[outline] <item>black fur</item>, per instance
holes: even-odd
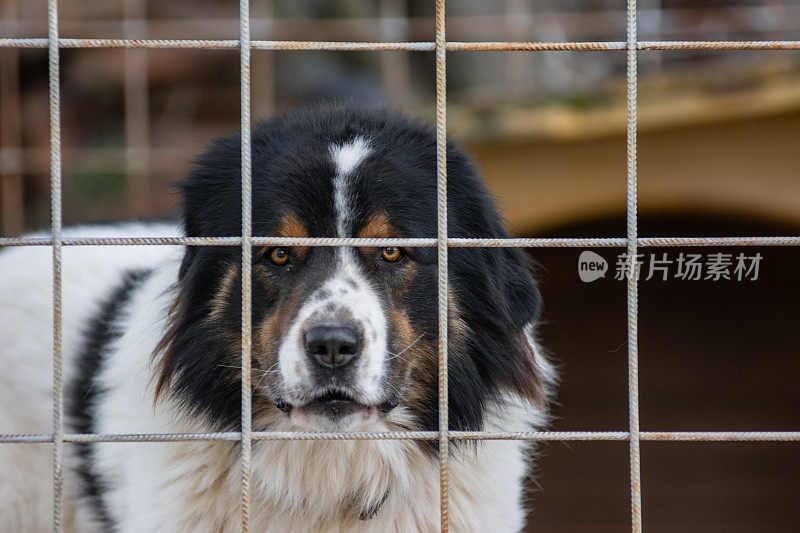
[[[436,139],[432,128],[383,108],[326,107],[284,114],[258,125],[253,132],[253,236],[274,235],[280,215],[291,210],[309,229],[310,236],[335,236],[332,179],[334,171],[327,148],[360,136],[368,140],[372,151],[353,175],[353,225],[359,229],[373,212],[383,211],[406,238],[436,236]],[[524,380],[540,382],[532,363],[521,354],[520,335],[525,325],[537,318],[541,301],[523,252],[512,248],[451,248],[449,254],[450,285],[469,329],[468,357],[451,357],[449,376],[449,421],[453,430],[476,430],[482,428],[484,405],[504,387],[525,388]],[[172,377],[171,393],[195,411],[204,413],[217,427],[238,429],[240,422],[240,394],[236,369],[220,369],[220,361],[237,360],[219,334],[223,328],[238,329],[240,318],[238,290],[234,292],[223,324],[208,325],[209,303],[227,266],[241,261],[238,247],[195,247],[188,249],[181,268],[179,283],[183,310],[172,341],[173,354],[165,369]],[[187,236],[241,236],[240,140],[237,136],[215,140],[180,187],[183,197],[182,220]],[[450,237],[481,237],[502,238],[508,236],[495,204],[469,158],[451,141],[447,145],[448,197],[448,230]],[[415,248],[409,253],[418,266],[418,277],[405,297],[412,324],[433,344],[437,340],[436,248]],[[437,387],[429,387],[425,407],[416,413],[420,429],[438,430]],[[254,324],[276,300],[253,286],[253,318]],[[311,249],[320,264],[331,250],[323,248]]]
[[[124,315],[124,310],[133,292],[149,276],[149,270],[127,271],[121,283],[102,304],[98,312],[89,324],[84,334],[84,342],[76,361],[76,373],[73,382],[67,387],[66,408],[67,419],[72,431],[87,434],[96,433],[91,409],[105,392],[95,381],[100,370],[110,344],[124,332],[120,322]],[[92,469],[91,451],[92,443],[75,443],[78,459],[77,472],[81,481],[81,495],[89,501],[104,531],[114,531],[114,523],[101,497],[108,486],[109,480],[104,479]]]

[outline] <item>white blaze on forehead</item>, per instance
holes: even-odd
[[[335,265],[329,278],[310,294],[300,309],[279,349],[278,365],[289,401],[302,400],[304,394],[313,393],[308,359],[305,355],[301,336],[305,326],[311,323],[324,323],[346,314],[364,335],[364,350],[354,365],[357,370],[354,386],[361,402],[368,403],[378,403],[385,397],[381,388],[388,345],[388,324],[381,300],[361,267],[352,248],[338,247],[334,256]],[[351,237],[352,226],[353,200],[349,185],[351,175],[371,152],[368,142],[362,137],[357,137],[347,143],[330,145],[330,154],[334,167],[333,187],[337,237]]]
[[[363,161],[370,153],[369,143],[362,137],[356,137],[348,143],[331,145],[330,150],[331,157],[335,167],[335,172],[333,180],[334,196],[334,202],[336,214],[337,237],[347,237],[345,235],[352,211],[350,204],[350,197],[347,178]]]

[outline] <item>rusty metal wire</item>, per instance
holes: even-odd
[[[58,0],[48,0],[48,54],[49,98],[50,166],[52,251],[53,317],[53,468],[53,530],[57,533],[62,532],[63,506],[63,385],[62,362],[62,182],[61,147],[59,30],[58,25]]]
[[[334,51],[390,51],[431,52],[435,50],[435,43],[427,42],[371,42],[335,41],[267,41],[261,40],[252,42],[253,49],[264,50],[311,50]]]
[[[629,427],[630,496],[631,500],[631,525],[633,533],[640,533],[642,528],[641,476],[638,374],[638,277],[635,273],[636,262],[631,260],[628,265],[627,288],[628,385]],[[637,233],[637,193],[638,185],[637,162],[637,121],[638,99],[637,48],[637,0],[627,0],[627,50],[626,87],[627,111],[627,164],[626,168],[627,180],[626,204],[627,226],[627,258],[635,258],[638,246]]]
[[[685,246],[778,246],[795,246],[800,245],[800,238],[791,236],[779,237],[781,236],[767,236],[763,237],[713,237],[705,238],[683,237],[662,237],[638,238],[639,246],[648,247]]]
[[[800,41],[793,41],[788,41],[640,41],[637,46],[639,50],[793,50],[800,49]]]
[[[252,444],[252,388],[251,376],[252,318],[252,171],[251,116],[251,86],[250,7],[249,0],[240,0],[239,10],[240,20],[240,75],[241,93],[240,97],[241,185],[242,192],[241,203],[242,225],[241,252],[242,293],[241,312],[241,450],[241,517],[243,533],[249,533],[250,503],[250,487]]]
[[[693,442],[800,442],[800,431],[725,431],[663,432],[641,431],[638,439],[645,441]],[[536,441],[628,441],[629,431],[544,431],[540,432],[452,431],[448,432],[448,440],[513,440]],[[287,432],[253,431],[251,435],[252,440],[439,440],[439,431],[342,432]],[[205,433],[131,434],[62,434],[62,442],[135,442],[240,441],[242,437],[241,432],[209,432]],[[0,443],[53,443],[53,434],[0,434]]]
[[[451,237],[446,240],[448,247],[557,247],[561,248],[626,247],[629,241],[625,238],[456,238]],[[371,247],[394,246],[417,247],[436,247],[439,241],[435,238],[311,238],[289,237],[251,237],[251,243],[255,246],[354,246]],[[90,238],[72,237],[62,237],[61,246],[141,246],[164,245],[213,246],[241,246],[241,237],[94,237]],[[800,246],[800,236],[765,236],[743,237],[640,237],[636,239],[639,247],[659,247],[694,246],[698,247],[721,246]],[[51,246],[53,241],[51,237],[0,237],[0,246]]]
[[[451,42],[447,43],[447,51],[598,51],[621,50],[625,50],[625,43],[612,41],[604,42],[600,41],[590,42],[585,42]]]
[[[437,257],[438,265],[437,284],[438,306],[438,370],[439,438],[440,492],[440,531],[445,532],[449,531],[448,467],[449,453],[448,370],[448,256],[447,177],[446,80],[446,37],[445,0],[436,0],[435,11],[435,30],[436,134],[437,192]]]
[[[258,50],[316,50],[339,51],[384,51],[435,52],[437,43],[424,41],[410,42],[309,41],[250,40],[250,48]],[[103,48],[202,49],[240,49],[240,40],[210,39],[96,39],[62,38],[57,40],[60,48]],[[452,41],[445,44],[446,51],[626,51],[628,46],[626,41],[521,42],[464,42]],[[800,50],[800,41],[783,41],[641,41],[634,44],[637,50]],[[25,48],[48,48],[48,38],[0,38],[0,47]]]

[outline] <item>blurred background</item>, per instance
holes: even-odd
[[[639,53],[639,234],[643,236],[800,235],[800,51],[643,51]],[[448,131],[466,144],[503,207],[513,233],[522,236],[624,237],[625,231],[625,52],[452,52],[448,54]],[[65,224],[171,216],[177,200],[169,185],[182,176],[210,137],[237,130],[239,123],[239,59],[237,50],[61,49]],[[797,430],[800,425],[798,310],[800,250],[788,248],[702,249],[699,253],[762,254],[759,279],[743,281],[648,280],[640,282],[640,388],[642,430]],[[800,521],[800,456],[796,443],[643,443],[642,447],[644,518],[647,531],[796,531]],[[577,274],[578,249],[530,249],[546,302],[542,339],[560,363],[563,379],[553,428],[560,430],[625,430],[627,426],[627,370],[625,282],[613,279],[617,249],[597,249],[613,269],[605,278],[583,284]],[[253,117],[313,102],[337,100],[395,104],[414,116],[433,120],[434,62],[433,52],[333,52],[253,51]],[[0,236],[47,227],[49,216],[47,50],[0,48]],[[625,442],[544,445],[529,500],[536,531],[626,531],[629,527],[628,448]],[[447,5],[447,39],[457,41],[625,41],[625,0],[452,0]],[[253,0],[252,39],[362,41],[433,41],[433,2],[416,0]],[[60,0],[60,36],[76,38],[238,39],[238,2],[231,0]],[[639,2],[639,40],[800,40],[800,0],[643,0]],[[0,0],[0,37],[46,37],[46,1]],[[677,257],[695,249],[642,250]]]

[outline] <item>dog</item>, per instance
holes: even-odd
[[[438,430],[437,248],[369,247],[254,246],[252,261],[252,425],[253,431],[362,432]],[[68,246],[63,248],[62,318],[66,433],[102,434],[219,432],[241,430],[241,246]],[[384,108],[324,106],[284,113],[258,125],[252,132],[252,230],[254,236],[400,238],[437,235],[436,136],[431,127]],[[440,523],[438,444],[436,440],[253,440],[250,519],[252,531],[437,531]],[[450,248],[448,266],[449,426],[451,430],[524,431],[545,427],[557,373],[535,339],[541,300],[525,254],[516,248]],[[64,522],[66,531],[144,531],[225,532],[240,531],[241,443],[230,441],[65,443]],[[49,246],[8,249],[0,253],[0,426],[3,433],[52,433],[52,264]],[[531,455],[523,441],[450,441],[449,518],[453,531],[520,531],[526,519],[522,498]],[[180,224],[127,224],[70,228],[65,236],[241,236],[241,155],[238,135],[213,141],[178,187],[181,200]],[[0,446],[0,531],[44,531],[52,526],[52,444],[4,444]],[[451,237],[508,238],[497,208],[469,157],[452,141],[447,142],[448,232]]]

